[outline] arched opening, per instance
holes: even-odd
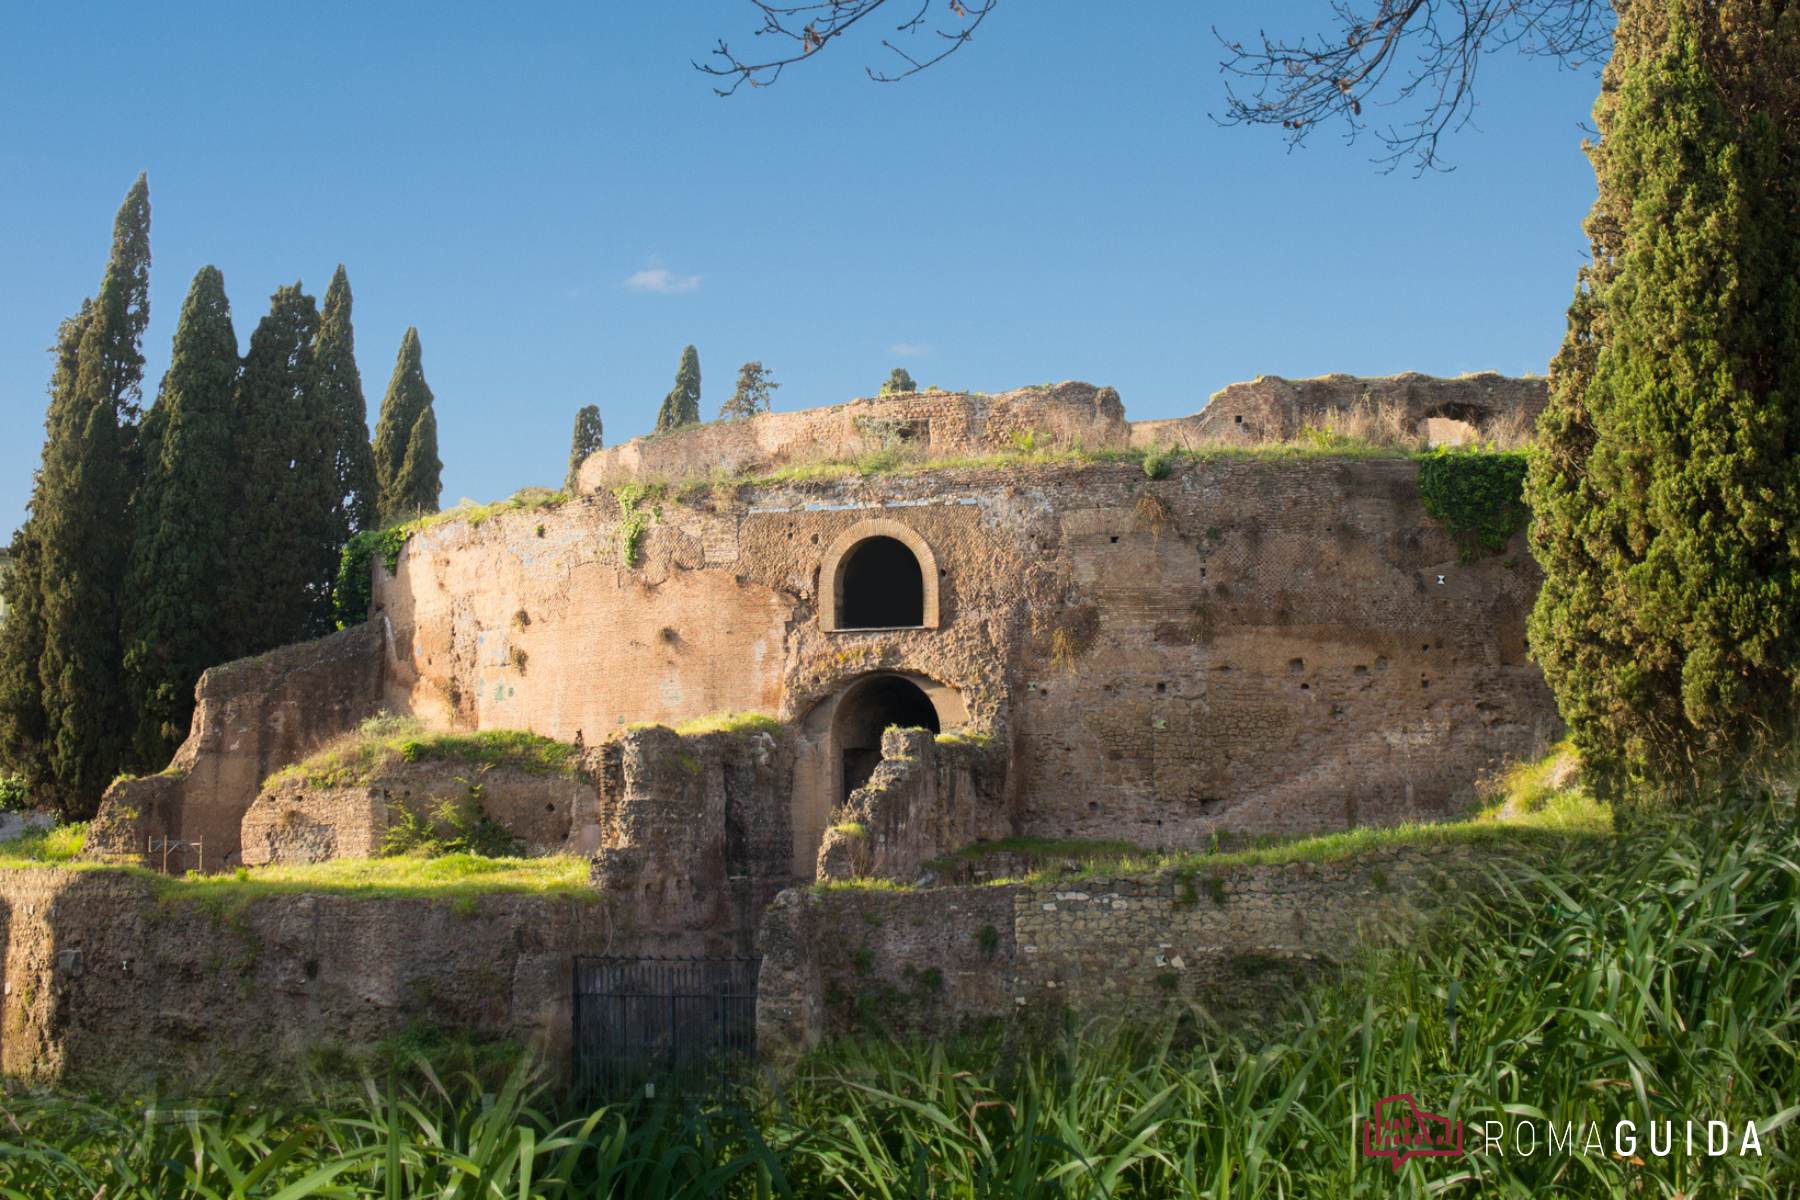
[[[1422,415],[1418,427],[1431,446],[1462,444],[1479,440],[1491,413],[1479,406],[1452,402],[1431,408]]]
[[[842,756],[842,790],[839,802],[867,783],[881,760],[881,736],[889,727],[923,727],[935,733],[942,731],[937,709],[921,687],[901,676],[878,676],[856,686],[839,702],[832,724]]]
[[[925,614],[924,576],[918,559],[910,547],[893,537],[877,536],[860,541],[843,560],[840,601],[836,624],[838,629],[865,629],[923,627]]]

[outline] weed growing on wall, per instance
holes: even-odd
[[[1443,522],[1447,533],[1458,542],[1460,558],[1467,563],[1483,553],[1503,551],[1509,539],[1527,524],[1531,514],[1522,494],[1529,456],[1522,452],[1498,453],[1473,451],[1447,445],[1419,461],[1418,486],[1426,513]]]
[[[640,507],[648,491],[642,484],[630,483],[613,490],[621,510],[621,516],[618,531],[620,560],[625,566],[632,567],[638,564],[643,539],[652,521],[660,519],[661,513],[658,507],[647,509]]]
[[[383,840],[382,853],[386,856],[410,855],[427,858],[455,854],[468,854],[486,858],[512,858],[520,855],[520,841],[501,824],[488,816],[481,802],[480,786],[471,786],[471,799],[462,803],[446,798],[439,801],[427,818],[405,809],[398,809],[399,817],[392,819]]]

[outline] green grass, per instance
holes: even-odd
[[[1055,882],[1171,871],[1181,875],[1233,866],[1337,861],[1373,851],[1409,846],[1427,850],[1457,847],[1556,850],[1569,842],[1611,838],[1614,828],[1609,810],[1593,800],[1574,774],[1572,748],[1564,741],[1540,759],[1514,766],[1495,779],[1485,781],[1482,799],[1465,818],[1452,821],[1358,828],[1310,836],[1230,835],[1207,847],[1158,853],[1121,840],[1015,838],[979,843],[955,852],[951,857],[974,861],[1004,852],[1041,860],[1045,866],[1020,878],[1008,877],[984,881],[989,886],[1025,883],[1041,887]],[[869,886],[869,881],[844,881],[834,888]],[[1551,785],[1558,777],[1565,782],[1561,790]]]
[[[31,830],[10,841],[0,843],[0,868],[57,866],[62,867],[77,865],[74,861],[83,849],[89,825],[85,822],[58,826],[48,830]]]
[[[315,893],[374,898],[450,898],[512,893],[593,897],[595,893],[588,883],[589,861],[581,857],[491,858],[468,854],[454,854],[431,857],[402,856],[376,859],[339,859],[324,863],[243,868],[236,873],[173,878],[143,871],[157,882],[159,897],[166,900],[220,898],[241,902],[266,896]]]
[[[411,762],[440,761],[517,769],[534,775],[576,778],[581,770],[581,755],[574,746],[521,730],[492,730],[469,733],[428,733],[417,720],[384,714],[365,721],[357,732],[338,739],[306,759],[271,775],[269,784],[298,780],[313,787],[349,787],[366,783],[378,774]]]
[[[766,734],[779,740],[785,733],[785,726],[777,719],[760,713],[750,712],[727,712],[695,718],[676,726],[676,732],[684,736],[697,736],[712,733],[729,733],[747,736],[759,734]]]
[[[234,1097],[91,1101],[13,1087],[0,1100],[8,1131],[0,1168],[4,1196],[97,1195],[113,1200],[339,1197],[713,1198],[979,1197],[1042,1200],[1281,1200],[1289,1198],[1485,1196],[1623,1200],[1724,1195],[1790,1197],[1799,1174],[1792,1125],[1800,1111],[1800,1006],[1800,822],[1789,786],[1780,795],[1740,796],[1674,821],[1613,837],[1566,839],[1550,859],[1487,865],[1490,886],[1451,895],[1433,925],[1405,941],[1370,948],[1356,966],[1234,1032],[1171,996],[1166,1020],[1137,1028],[1108,1019],[1081,1028],[1048,1008],[1013,1031],[907,1045],[877,1038],[829,1045],[803,1059],[777,1092],[756,1076],[728,1101],[561,1110],[523,1062],[502,1085],[420,1069],[348,1092],[309,1093],[267,1105]],[[1377,1100],[1400,1093],[1465,1126],[1465,1157],[1412,1159],[1397,1171],[1363,1155],[1360,1133]],[[1761,1156],[1685,1154],[1683,1129],[1726,1121],[1735,1152],[1748,1122],[1760,1133]],[[1599,1153],[1548,1152],[1546,1127],[1584,1131],[1599,1128]],[[1612,1154],[1616,1124],[1636,1122],[1636,1154]],[[1516,1154],[1511,1132],[1531,1120],[1538,1152]],[[1482,1130],[1492,1120],[1508,1137],[1507,1154],[1491,1153]],[[1674,1153],[1649,1153],[1650,1129],[1670,1127]],[[1246,954],[1233,969],[1255,975],[1269,964]]]

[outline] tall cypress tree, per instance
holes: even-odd
[[[580,466],[586,459],[603,448],[603,427],[598,405],[587,405],[578,410],[573,431],[568,473],[563,490],[572,496],[578,492]]]
[[[440,478],[441,466],[437,450],[437,432],[433,407],[427,405],[418,417],[407,443],[407,451],[393,489],[397,515],[414,515],[438,511],[441,488]]]
[[[194,278],[175,334],[171,363],[145,422],[145,475],[135,508],[135,536],[124,620],[124,660],[135,717],[135,759],[150,768],[161,768],[188,733],[195,704],[194,688],[202,671],[230,657],[221,638],[221,592],[231,569],[232,516],[240,484],[234,466],[234,396],[239,368],[238,347],[221,273],[209,264]]]
[[[1531,621],[1531,641],[1599,789],[1626,808],[1649,797],[1690,794],[1792,736],[1800,703],[1800,186],[1792,167],[1800,147],[1800,10],[1748,0],[1665,0],[1625,7],[1596,113],[1603,140],[1591,150],[1601,194],[1588,223],[1595,263],[1583,276],[1527,486],[1535,517],[1533,544],[1547,577]]]
[[[232,520],[231,573],[223,624],[232,656],[244,656],[328,632],[332,627],[330,589],[337,563],[333,529],[337,506],[334,416],[313,388],[312,347],[320,318],[314,301],[298,284],[276,290],[269,312],[252,335],[234,395],[235,453],[240,489]]]
[[[674,387],[662,403],[654,430],[661,432],[700,422],[701,376],[697,350],[692,344],[683,350]]]
[[[378,521],[383,525],[436,508],[437,494],[434,489],[427,507],[420,495],[402,489],[399,484],[421,415],[432,405],[433,397],[423,375],[421,345],[416,328],[407,329],[380,412],[373,448],[378,482]],[[435,436],[431,456],[435,459]],[[430,425],[435,435],[435,417]]]
[[[325,293],[313,358],[318,401],[332,413],[337,503],[333,532],[339,547],[352,535],[375,526],[378,494],[374,454],[370,443],[365,400],[354,354],[354,335],[351,317],[352,296],[344,266],[340,262]]]
[[[129,470],[143,368],[141,338],[148,319],[149,211],[147,179],[140,175],[115,219],[112,253],[97,298],[84,309],[71,386],[53,390],[43,463],[32,505],[43,635],[39,668],[46,736],[45,789],[66,817],[91,815],[106,785],[129,759],[130,721],[121,668],[120,617],[130,545],[129,504],[135,483]]]
[[[34,794],[47,794],[50,781],[50,730],[41,671],[46,635],[43,606],[42,540],[49,518],[39,519],[38,510],[45,502],[43,468],[34,474],[30,519],[16,531],[9,548],[12,569],[4,584],[9,612],[0,629],[0,766],[23,775]],[[92,314],[92,300],[85,300],[78,316],[65,320],[60,327],[50,388],[50,413],[55,414],[72,405],[79,372],[79,348]],[[47,430],[54,423],[46,416]]]

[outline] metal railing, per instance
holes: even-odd
[[[577,956],[573,961],[573,1082],[578,1095],[602,1100],[637,1095],[654,1097],[657,1089],[691,1091],[719,1085],[754,1058],[756,989],[760,962],[759,958],[605,958]]]
[[[148,838],[147,843],[147,856],[154,864],[156,854],[161,853],[161,873],[169,874],[169,859],[172,852],[180,855],[180,872],[185,875],[190,868],[188,858],[189,852],[193,852],[194,862],[193,869],[200,869],[203,865],[202,838],[191,842],[167,838],[160,839]]]

